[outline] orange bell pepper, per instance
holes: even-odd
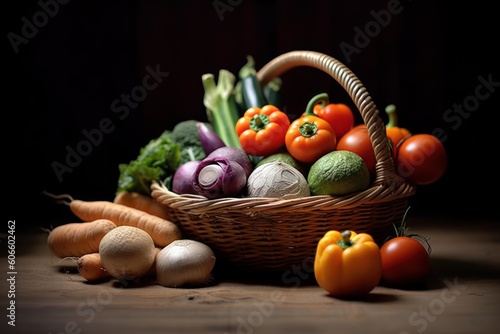
[[[377,286],[381,278],[382,270],[380,250],[378,246],[370,235],[366,233],[357,233],[352,231],[348,231],[341,232],[332,230],[327,232],[318,243],[314,264],[314,269],[315,277],[320,287],[329,292],[332,296],[345,298],[361,296],[370,292]]]
[[[305,163],[312,163],[325,154],[335,150],[337,142],[336,136],[334,130],[328,122],[314,114],[313,110],[315,105],[328,98],[327,94],[323,93],[312,98],[309,103],[303,116],[291,123],[290,127],[286,133],[285,140],[286,147],[290,155],[299,161]]]
[[[237,134],[243,150],[248,154],[254,156],[267,156],[277,152],[285,145],[285,134],[290,124],[288,116],[273,105],[266,105],[261,108],[257,107],[249,108],[237,122],[235,128]]]
[[[399,127],[397,124],[397,118],[396,109],[395,105],[391,104],[385,108],[385,111],[388,116],[388,122],[386,125],[386,135],[388,136],[392,143],[393,159],[395,160],[397,157],[397,151],[400,144],[404,139],[408,138],[411,134],[409,130],[405,128]]]

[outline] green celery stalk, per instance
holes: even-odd
[[[219,70],[218,84],[215,83],[214,75],[210,73],[202,75],[202,81],[204,89],[204,95],[203,102],[206,109],[208,119],[217,135],[222,139],[226,146],[232,147],[241,148],[240,142],[235,130],[236,123],[239,118],[239,113],[238,106],[235,100],[234,92],[236,78],[232,73],[224,69]]]

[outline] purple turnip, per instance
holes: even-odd
[[[242,192],[246,185],[247,179],[245,171],[241,165],[224,157],[208,157],[202,160],[197,166],[192,185],[195,192],[210,199],[239,196]]]
[[[172,179],[172,191],[178,194],[197,194],[197,192],[193,189],[192,185],[195,173],[199,163],[199,161],[188,161],[180,166],[176,171]]]
[[[206,158],[220,157],[224,157],[231,161],[237,162],[244,170],[247,178],[253,170],[253,165],[251,160],[247,153],[243,150],[238,148],[228,146],[224,146],[217,149],[208,154]]]

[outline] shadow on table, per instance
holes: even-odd
[[[483,280],[500,279],[500,268],[491,263],[480,260],[454,259],[442,257],[432,256],[431,259],[433,283],[436,284],[436,289],[444,286],[443,281],[457,278],[459,280]]]
[[[481,280],[500,279],[500,268],[491,263],[485,261],[450,258],[431,256],[431,272],[428,279],[421,284],[407,287],[399,287],[397,289],[417,291],[442,289],[446,286],[446,281]],[[215,274],[218,281],[233,282],[260,285],[290,286],[292,287],[317,285],[313,272],[305,270],[297,271],[290,270],[278,271],[246,271],[240,268],[235,267],[229,264],[219,263]],[[380,298],[374,295],[372,298]]]

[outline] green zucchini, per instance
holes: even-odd
[[[240,69],[239,74],[240,81],[241,85],[240,87],[241,91],[242,105],[245,110],[252,107],[257,107],[261,108],[267,104],[264,94],[263,89],[257,77],[257,73],[255,69],[255,64],[252,56],[247,56],[247,63]]]
[[[275,106],[279,109],[281,110],[282,106],[280,105],[282,104],[280,92],[282,82],[281,78],[277,77],[275,77],[264,86],[263,89],[264,96],[268,104],[274,105]]]

